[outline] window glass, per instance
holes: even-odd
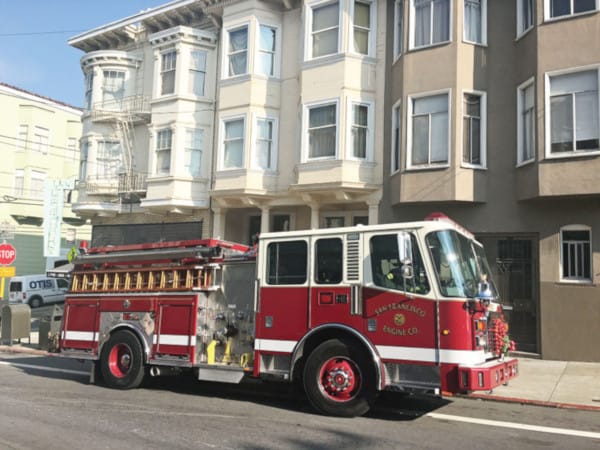
[[[319,239],[315,244],[315,282],[318,284],[337,284],[342,281],[343,267],[343,244],[341,238],[331,238],[327,239]]]
[[[186,132],[185,155],[185,165],[187,173],[191,176],[195,177],[199,177],[201,174],[202,142],[203,136],[203,130],[199,129],[187,129]]]
[[[550,116],[551,138],[551,153],[597,150],[600,148],[599,143],[598,92],[598,74],[596,70],[550,77]]]
[[[308,130],[309,152],[309,158],[330,157],[335,156],[336,146],[336,135],[337,131],[336,120],[337,109],[335,104],[316,107],[309,109],[309,123]]]
[[[367,155],[368,118],[368,106],[364,105],[354,104],[352,107],[352,125],[351,129],[352,137],[352,146],[353,152],[352,156],[355,158],[365,159]]]
[[[464,39],[467,41],[477,43],[482,43],[482,20],[483,16],[482,11],[482,0],[464,0]]]
[[[393,119],[392,153],[391,158],[392,168],[391,166],[392,173],[397,172],[400,168],[401,139],[401,124],[402,126],[401,110],[400,106],[396,106],[393,110]]]
[[[161,95],[172,94],[175,92],[175,75],[177,55],[176,51],[170,51],[170,52],[162,54],[161,59]]]
[[[307,243],[304,241],[285,241],[270,243],[267,248],[267,284],[272,285],[291,285],[304,284],[307,279]]]
[[[534,22],[534,0],[517,0],[517,18],[518,34],[521,34],[533,26]]]
[[[521,133],[519,145],[520,149],[519,156],[519,162],[530,161],[534,156],[534,144],[535,134],[534,136],[535,124],[534,95],[534,84],[532,83],[519,90],[520,114],[519,120],[521,121],[519,132]]]
[[[558,17],[568,15],[576,14],[596,10],[596,0],[549,0],[550,12],[550,17]]]
[[[49,144],[50,130],[44,127],[34,126],[33,133],[32,144],[31,149],[44,154],[48,154]]]
[[[225,169],[239,168],[243,167],[244,128],[244,119],[237,119],[235,120],[227,121],[224,126],[225,130],[224,151],[224,156],[223,165]]]
[[[90,69],[85,76],[85,100],[84,109],[88,111],[92,108],[92,101],[93,79],[93,70]]]
[[[414,47],[426,46],[441,42],[447,42],[450,38],[450,0],[412,0],[414,13],[413,36]]]
[[[261,25],[259,33],[259,44],[258,73],[263,75],[270,76],[274,76],[274,67],[276,43],[276,29],[266,26]]]
[[[125,73],[120,71],[103,71],[103,87],[102,102],[103,108],[115,110],[121,110],[124,96],[124,91]]]
[[[412,118],[413,122],[412,149],[411,161],[412,165],[424,165],[448,162],[448,94],[443,94],[427,97],[413,99],[413,114]]]
[[[257,119],[256,142],[256,152],[253,164],[254,167],[266,170],[272,168],[273,136],[273,131],[274,121],[269,119]]]
[[[389,234],[374,236],[370,239],[370,253],[373,282],[376,286],[391,289],[422,294],[430,292],[430,287],[424,264],[415,237],[410,233],[402,232],[395,234]],[[411,265],[413,269],[413,277],[405,279],[401,273],[404,265]]]
[[[369,53],[369,38],[370,32],[371,10],[370,3],[355,1],[354,4],[354,50],[358,53],[365,55]]]
[[[97,175],[102,178],[109,179],[113,179],[122,171],[123,167],[121,145],[119,141],[114,141],[105,140],[101,141],[98,141],[97,168]]]
[[[156,174],[169,174],[170,172],[171,149],[172,141],[172,129],[164,129],[166,130],[161,130],[157,133],[156,152],[156,157],[157,161],[156,166]]]
[[[585,229],[566,229],[561,230],[562,260],[562,271],[561,275],[563,280],[586,281],[591,279],[591,235],[589,230]]]
[[[205,88],[206,66],[207,54],[203,51],[199,51],[193,50],[190,55],[191,59],[190,61],[189,92],[198,96],[205,96]]]
[[[239,29],[229,32],[228,64],[228,76],[235,76],[247,73],[247,61],[248,39],[248,27],[244,27]]]
[[[402,53],[403,49],[403,28],[404,0],[395,0],[395,11],[394,40],[394,55],[398,56]]]
[[[481,96],[473,94],[465,94],[463,109],[464,113],[463,122],[463,162],[472,165],[482,165],[481,152]]]
[[[312,8],[312,57],[318,57],[336,53],[338,52],[339,7],[337,2],[326,5]]]

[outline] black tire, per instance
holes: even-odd
[[[305,393],[313,407],[322,414],[344,417],[352,417],[364,415],[372,406],[376,398],[375,375],[373,363],[369,359],[365,351],[356,345],[336,339],[332,339],[322,343],[308,356],[304,370],[303,379]]]
[[[143,356],[143,350],[140,342],[134,334],[125,330],[121,330],[114,333],[104,345],[102,349],[100,361],[100,370],[105,384],[109,387],[119,389],[131,389],[139,387],[144,379],[145,371]]]
[[[40,297],[36,296],[35,297],[31,297],[29,300],[29,304],[32,309],[37,308],[39,308],[42,304],[42,300]]]

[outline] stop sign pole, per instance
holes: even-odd
[[[8,266],[14,262],[16,258],[16,250],[13,245],[6,243],[2,243],[0,246],[0,266]],[[5,283],[5,279],[7,275],[5,274],[5,270],[2,270],[2,275],[0,278],[0,297],[4,297]],[[5,268],[8,269],[15,269],[13,268]],[[0,267],[0,269],[5,269],[2,267]]]

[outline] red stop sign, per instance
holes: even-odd
[[[16,257],[16,249],[10,244],[0,244],[0,265],[9,265],[15,261]]]

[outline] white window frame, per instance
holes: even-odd
[[[302,151],[301,162],[306,162],[324,160],[334,160],[339,159],[340,118],[340,100],[337,98],[308,103],[303,105],[302,128]],[[327,106],[335,104],[336,112],[336,119],[335,123],[336,129],[335,147],[333,156],[315,157],[310,157],[309,138],[308,139],[310,110],[316,108]]]
[[[47,173],[42,171],[35,170],[31,170],[30,177],[30,187],[29,191],[30,195],[29,197],[33,199],[38,199],[42,200],[44,198],[45,182],[47,177]],[[39,189],[34,189],[34,181],[39,185]]]
[[[481,169],[487,169],[487,94],[485,91],[471,90],[462,90],[461,107],[461,157],[461,166],[463,167]],[[464,161],[465,142],[464,141],[464,119],[466,115],[464,99],[465,95],[474,95],[480,97],[480,154],[481,164],[473,164]]]
[[[390,163],[390,174],[398,173],[401,169],[402,141],[402,127],[403,123],[402,114],[402,102],[400,98],[392,107],[392,119],[391,130],[392,134],[390,142],[391,142]],[[399,133],[395,133],[397,129]]]
[[[394,7],[394,34],[393,49],[394,61],[398,59],[402,55],[404,48],[403,49],[404,39],[404,6],[405,0],[395,0]]]
[[[533,162],[536,156],[536,127],[537,123],[536,116],[536,100],[535,77],[531,77],[517,87],[517,167]],[[533,90],[533,96],[534,100],[533,109],[533,114],[534,120],[532,134],[532,153],[531,158],[527,159],[522,158],[524,147],[525,129],[523,120],[524,110],[524,103],[523,96],[526,89],[531,87]]]
[[[246,168],[246,160],[247,130],[247,119],[246,114],[240,114],[225,117],[221,117],[219,127],[220,132],[219,133],[220,137],[219,142],[219,153],[218,166],[220,171],[227,171],[242,170]],[[226,127],[226,123],[232,122],[242,120],[243,126],[241,163],[241,167],[225,167],[225,149]]]
[[[49,149],[50,145],[50,129],[44,127],[38,126],[33,126],[33,136],[32,141],[31,150],[44,154],[48,154]]]
[[[466,28],[467,24],[465,11],[466,11],[465,3],[471,0],[463,0],[463,41],[471,44],[478,45],[487,46],[487,0],[480,0],[481,4],[480,3],[481,18],[480,16],[481,26],[481,42],[471,40],[467,38]]]
[[[185,127],[184,150],[184,166],[186,175],[194,178],[198,178],[202,177],[204,168],[202,162],[204,150],[203,149],[205,131],[203,128]],[[199,152],[199,167],[196,174],[192,169],[192,156],[194,152]],[[193,139],[190,146],[189,138],[190,134],[199,133],[200,135],[200,143],[198,148],[193,147]]]
[[[574,0],[570,0],[570,13],[564,15],[552,17],[551,14],[551,0],[544,0],[544,21],[553,21],[560,20],[576,16],[579,16],[588,14],[592,14],[596,12],[600,9],[600,0],[595,0],[595,7],[591,10],[578,13],[574,13]]]
[[[222,75],[223,79],[231,79],[246,76],[250,73],[251,55],[251,26],[250,22],[241,22],[223,29],[223,62]],[[229,51],[230,41],[230,34],[237,31],[241,30],[246,29],[246,37],[247,41],[245,50],[239,50],[232,52]],[[229,63],[231,56],[243,53],[245,51],[246,55],[246,62],[245,69],[242,73],[230,74],[229,71]]]
[[[535,26],[536,20],[536,0],[516,0],[517,24],[517,28],[516,33],[517,39],[524,35]],[[523,12],[524,6],[529,3],[531,3],[531,23],[526,28],[525,18]]]
[[[126,80],[127,76],[126,72],[127,71],[107,68],[102,71],[102,107],[106,109],[115,110],[121,110],[125,96],[126,86]],[[115,80],[120,80],[121,86],[119,87]],[[110,100],[107,96],[111,96]]]
[[[187,89],[189,94],[198,97],[206,97],[207,70],[209,54],[207,50],[199,48],[193,48],[189,50],[188,79],[188,87]],[[199,53],[204,54],[204,68],[194,67],[192,54]],[[198,94],[194,92],[195,81],[198,74],[201,74],[203,77],[201,91],[202,89],[202,94]]]
[[[561,227],[559,233],[560,259],[559,262],[559,282],[579,284],[588,284],[592,283],[594,275],[593,265],[592,228],[586,225],[574,224]],[[590,273],[590,278],[580,277],[564,277],[564,271],[563,262],[564,258],[563,247],[563,231],[587,231],[589,234],[589,252],[588,256],[590,265],[589,269]]]
[[[306,5],[305,30],[305,60],[311,60],[331,57],[341,53],[342,31],[342,20],[344,9],[342,0],[322,0],[320,1],[312,1]],[[314,56],[312,51],[313,43],[313,33],[312,29],[313,21],[313,9],[329,5],[334,3],[338,4],[337,43],[337,50],[333,53],[318,56]]]
[[[16,151],[26,151],[29,146],[28,138],[29,128],[28,124],[19,124],[17,128]]]
[[[347,143],[346,147],[349,153],[345,157],[350,160],[365,161],[373,161],[374,157],[374,140],[375,134],[374,111],[374,102],[357,99],[349,98],[347,102],[347,111],[346,115],[347,121],[347,128],[346,139]],[[363,106],[367,107],[367,123],[366,127],[367,133],[366,140],[365,157],[362,158],[354,156],[353,135],[354,122],[353,107],[356,106]]]
[[[433,42],[433,24],[430,25],[430,42],[431,43],[417,46],[415,44],[415,34],[416,30],[415,15],[415,0],[409,0],[410,5],[409,10],[409,50],[423,49],[446,44],[452,42],[453,27],[453,0],[448,0],[449,4],[448,33],[448,39],[443,41]],[[431,17],[433,20],[433,11]]]
[[[25,169],[15,169],[13,183],[13,195],[16,197],[24,197],[25,179]]]
[[[252,123],[253,124],[252,129],[251,168],[256,170],[265,171],[275,171],[277,167],[278,143],[278,129],[279,127],[278,118],[274,116],[266,114],[253,114]],[[258,163],[258,142],[259,138],[258,131],[258,123],[263,120],[272,122],[272,130],[271,141],[270,158],[269,163],[267,168],[262,168]]]
[[[84,83],[85,85],[84,110],[89,112],[92,108],[93,96],[94,68],[90,68],[86,73]]]
[[[173,129],[169,126],[164,126],[156,129],[155,134],[154,157],[155,164],[154,165],[154,174],[157,176],[168,176],[171,174],[173,167],[173,161],[174,137],[175,133]],[[159,152],[168,152],[169,156],[168,160],[169,162],[169,166],[167,170],[165,170],[159,167]],[[164,132],[170,132],[170,145],[167,147],[159,147],[159,135]]]
[[[545,124],[545,158],[550,159],[573,158],[600,155],[600,148],[593,150],[576,150],[559,153],[552,153],[551,148],[552,144],[551,139],[551,87],[550,83],[552,77],[590,71],[596,71],[597,77],[598,109],[599,115],[598,131],[600,136],[600,66],[594,66],[582,67],[560,71],[548,72],[545,75],[545,89],[544,100],[546,114],[544,118]]]
[[[373,57],[375,54],[375,38],[377,30],[376,29],[377,0],[350,0],[350,22],[349,24],[350,30],[348,34],[350,40],[348,44],[348,47],[352,53],[363,56]],[[368,4],[370,9],[368,36],[367,53],[360,53],[355,49],[354,40],[354,30],[355,26],[354,21],[354,16],[355,4],[356,2]]]
[[[272,78],[280,78],[281,56],[281,27],[265,21],[259,21],[256,28],[255,39],[254,74]],[[275,48],[273,52],[273,74],[266,74],[259,72],[260,66],[260,57],[262,53],[266,53],[260,48],[260,32],[262,27],[272,28],[275,32]]]
[[[96,176],[100,179],[108,181],[111,180],[119,174],[123,166],[123,148],[120,140],[116,139],[99,139],[96,143],[97,152],[96,161]],[[119,150],[120,158],[114,158],[112,152],[106,152],[110,148],[112,150],[116,144]],[[103,155],[102,151],[106,151]]]
[[[158,96],[164,96],[175,95],[177,92],[178,83],[177,82],[177,72],[179,56],[179,50],[176,48],[169,48],[159,53],[159,69],[160,73],[158,85]],[[164,92],[164,75],[169,72],[173,72],[173,92]],[[166,57],[170,54],[174,54],[174,62],[173,67],[165,67],[164,63]]]
[[[451,89],[446,89],[442,90],[434,91],[407,96],[407,114],[407,124],[406,133],[407,137],[406,152],[406,170],[425,170],[435,168],[443,168],[450,167],[450,163],[452,131],[451,125],[452,121],[451,107],[452,103],[452,93]],[[447,161],[444,163],[432,163],[413,165],[411,161],[413,150],[412,146],[413,144],[413,107],[414,101],[423,98],[432,97],[439,95],[447,95],[448,101],[447,108],[448,124]],[[429,149],[429,157],[431,153],[431,149]]]

